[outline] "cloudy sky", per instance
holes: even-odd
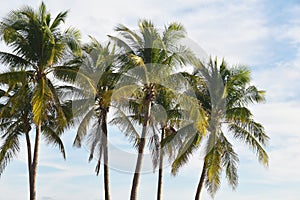
[[[239,175],[239,187],[233,192],[227,185],[226,180],[222,180],[222,186],[214,199],[227,200],[272,200],[276,199],[299,200],[300,192],[300,154],[299,150],[300,140],[299,124],[300,104],[300,0],[253,0],[243,1],[233,0],[223,1],[219,0],[179,1],[139,0],[123,1],[110,0],[101,2],[96,0],[85,1],[79,0],[45,0],[46,5],[53,15],[65,10],[70,10],[65,26],[74,26],[81,30],[83,41],[87,41],[89,34],[102,41],[107,41],[106,34],[114,35],[113,28],[116,24],[121,23],[135,29],[138,19],[150,19],[159,27],[174,21],[181,22],[186,28],[189,38],[197,44],[209,54],[224,58],[232,65],[248,65],[252,71],[252,80],[259,88],[267,91],[267,103],[252,107],[257,120],[264,124],[267,132],[271,139],[267,148],[270,158],[269,168],[265,168],[258,163],[253,153],[247,147],[237,144],[236,149],[240,156]],[[42,144],[38,177],[38,199],[45,200],[58,200],[75,199],[98,200],[103,199],[102,171],[98,177],[93,174],[95,162],[87,163],[88,152],[85,148],[81,149],[71,148],[74,137],[74,130],[70,130],[63,137],[67,150],[67,158],[66,162],[54,147]],[[191,158],[191,163],[187,166],[183,167],[177,177],[170,176],[168,166],[165,171],[163,194],[165,200],[172,200],[193,199],[201,170],[201,153]],[[23,147],[17,159],[10,163],[5,172],[0,179],[0,199],[7,200],[26,199],[28,194],[26,154]],[[132,174],[126,172],[134,163],[134,158],[112,156],[111,185],[112,200],[128,199],[130,190]],[[149,172],[142,175],[139,195],[142,200],[155,200],[156,184],[156,174]],[[10,10],[26,5],[37,7],[41,1],[31,0],[0,0],[0,18],[4,17]],[[121,136],[117,129],[111,127],[110,132],[112,136],[111,142],[120,146],[128,144],[126,138]],[[203,191],[202,199],[212,199]],[[0,49],[5,50],[5,46],[1,44]],[[24,140],[22,146],[26,145]]]

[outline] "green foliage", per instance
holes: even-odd
[[[9,162],[16,156],[20,149],[19,144],[19,140],[20,132],[13,132],[4,137],[2,137],[3,141],[4,141],[1,147],[0,148],[0,174],[1,176],[3,172]]]
[[[233,138],[245,144],[256,153],[259,161],[266,166],[268,165],[268,156],[264,148],[269,138],[266,134],[262,125],[254,121],[253,116],[248,107],[251,104],[264,102],[264,91],[260,91],[254,86],[250,84],[250,70],[245,66],[229,68],[223,60],[220,66],[217,65],[217,57],[213,62],[212,58],[207,65],[199,64],[195,66],[202,66],[197,68],[196,72],[192,74],[184,73],[183,74],[191,84],[199,101],[208,115],[209,123],[207,127],[209,136],[206,145],[206,155],[204,161],[205,185],[209,193],[214,196],[220,186],[222,172],[225,171],[226,177],[230,186],[235,189],[238,184],[237,164],[239,159],[232,146],[225,136],[232,133]],[[199,146],[197,139],[193,142],[189,138],[184,141],[180,147],[186,149],[186,151],[180,151],[172,164],[172,173],[176,174],[181,166],[188,162],[189,155]],[[226,127],[228,128],[226,132],[223,132]],[[188,142],[190,146],[185,147]]]
[[[228,134],[232,134],[234,138],[246,144],[257,153],[258,159],[262,164],[267,165],[268,163],[268,156],[263,147],[267,143],[268,137],[265,133],[262,125],[254,121],[251,111],[247,108],[249,104],[264,102],[264,92],[260,91],[254,86],[250,84],[250,72],[247,67],[243,66],[240,67],[228,68],[226,64],[223,60],[220,66],[219,71],[220,74],[224,83],[224,88],[226,100],[226,107],[225,115],[219,118],[220,122],[224,124],[228,127]],[[209,152],[205,159],[207,166],[206,186],[211,195],[214,196],[219,187],[221,174],[223,168],[225,169],[227,181],[235,189],[238,183],[238,178],[237,169],[238,157],[233,148],[222,131],[223,127],[218,128],[219,132],[216,142],[212,150],[215,156],[211,156]],[[215,175],[211,169],[209,168],[215,169]],[[219,158],[218,162],[213,160]],[[218,154],[216,149],[219,149]]]
[[[27,140],[32,127],[40,127],[46,142],[58,147],[65,159],[66,153],[60,137],[66,129],[72,127],[75,121],[79,123],[74,145],[80,148],[84,139],[90,147],[90,161],[97,155],[96,173],[99,173],[102,155],[107,147],[107,116],[110,109],[115,109],[115,114],[110,123],[119,127],[136,149],[141,150],[142,137],[147,135],[148,145],[152,154],[153,168],[157,167],[160,156],[167,154],[172,165],[172,174],[177,174],[180,168],[189,161],[190,156],[201,146],[206,146],[206,154],[204,160],[205,186],[213,197],[220,186],[223,171],[229,184],[234,190],[238,184],[237,168],[239,159],[226,135],[230,134],[239,141],[245,144],[256,153],[258,159],[263,165],[268,166],[268,155],[264,149],[269,139],[262,124],[256,122],[248,105],[265,102],[265,92],[250,84],[250,70],[245,66],[228,67],[223,59],[219,66],[216,59],[212,59],[206,64],[201,63],[191,50],[179,42],[186,37],[186,30],[181,23],[170,23],[161,31],[149,20],[139,20],[138,30],[134,31],[121,24],[116,26],[115,30],[120,36],[109,36],[110,42],[104,45],[91,36],[91,42],[85,45],[80,45],[80,32],[72,27],[61,32],[61,24],[65,22],[68,12],[60,12],[53,19],[43,2],[37,10],[27,6],[10,12],[0,23],[0,37],[10,48],[12,52],[0,52],[0,63],[7,66],[9,70],[0,74],[0,137],[3,142],[0,148],[0,176],[9,162],[16,156],[20,149],[19,139],[25,135]],[[191,64],[195,69],[194,73],[183,72],[177,73],[177,69],[183,68]],[[57,80],[69,84],[61,86],[55,85]],[[136,129],[139,125],[144,128],[140,135]],[[160,138],[157,133],[161,130],[165,131]],[[207,134],[207,143],[202,142]]]
[[[43,2],[37,10],[27,6],[11,11],[0,23],[0,38],[11,48],[11,53],[5,52],[0,52],[0,62],[5,65],[9,66],[9,71],[0,74],[0,84],[6,90],[1,90],[1,104],[0,108],[1,136],[4,142],[0,150],[1,158],[0,162],[1,174],[9,161],[19,152],[19,141],[22,136],[26,136],[28,151],[31,147],[29,132],[33,126],[37,127],[41,126],[41,130],[47,142],[58,146],[65,159],[65,151],[60,136],[65,129],[73,125],[71,109],[71,105],[69,101],[63,102],[58,91],[58,87],[52,82],[56,81],[50,74],[59,68],[61,73],[67,71],[72,76],[70,70],[64,70],[66,66],[73,66],[77,63],[75,59],[71,62],[75,56],[80,55],[81,51],[81,46],[79,40],[80,35],[77,29],[72,28],[68,29],[64,32],[60,31],[61,23],[65,21],[68,12],[61,12],[53,20],[44,3]],[[36,156],[38,152],[28,156],[33,160],[28,162],[33,162],[34,158],[31,156]],[[33,163],[28,163],[30,167]]]

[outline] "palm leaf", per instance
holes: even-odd
[[[188,162],[189,158],[192,154],[198,147],[200,143],[202,136],[201,134],[197,133],[196,134],[192,134],[192,136],[185,140],[178,151],[178,155],[177,156],[172,164],[172,168],[171,173],[174,175],[176,175],[180,167],[181,167]]]
[[[219,189],[220,185],[221,174],[222,170],[221,165],[221,152],[219,151],[220,145],[216,144],[215,148],[214,148],[207,154],[205,158],[206,166],[206,177],[205,184],[209,193],[212,195],[210,196],[214,196],[218,189]]]
[[[14,132],[10,132],[10,134],[5,138],[2,137],[2,139],[4,139],[2,146],[0,148],[0,176],[1,176],[7,165],[13,158],[14,157],[16,156],[20,149],[19,140],[20,133],[16,131]]]
[[[64,159],[66,159],[66,154],[63,143],[59,136],[59,133],[58,133],[49,127],[48,126],[43,126],[42,128],[44,138],[45,137],[47,144],[52,144],[54,146],[58,146],[60,151],[62,154]]]
[[[57,27],[62,23],[60,22],[65,22],[65,18],[67,17],[68,12],[66,11],[64,12],[60,12],[53,21],[50,27],[51,31],[55,31]]]
[[[30,63],[30,62],[19,56],[15,55],[11,53],[4,52],[0,52],[0,60],[2,64],[8,65],[12,67],[16,67],[29,66],[34,66],[34,65]]]
[[[228,126],[230,131],[234,134],[234,137],[249,145],[249,148],[253,149],[256,153],[258,155],[258,159],[263,165],[267,166],[268,164],[268,156],[266,152],[260,144],[255,138],[252,134],[243,128],[235,124],[231,124]]]
[[[109,35],[108,36],[109,38],[116,43],[117,46],[124,49],[126,53],[127,53],[129,54],[134,52],[132,48],[128,45],[125,43],[127,42],[125,42],[119,38]]]
[[[128,116],[120,109],[118,109],[115,114],[113,119],[109,122],[110,124],[115,125],[123,132],[124,132],[125,136],[127,136],[128,137],[130,142],[133,142],[134,146],[137,148],[140,141],[140,136],[136,130],[134,125]]]
[[[53,85],[49,79],[46,79],[47,83],[47,87],[48,87],[51,93],[52,101],[53,105],[54,103],[54,108],[56,112],[56,119],[61,129],[63,130],[67,123],[67,118],[66,120],[65,113],[63,111],[61,103],[59,99],[59,97],[56,91],[56,89],[54,85]]]
[[[32,103],[33,109],[32,107],[33,116],[33,120],[36,124],[40,124],[44,118],[45,117],[45,113],[47,109],[47,103],[52,101],[52,94],[50,89],[47,84],[45,79],[40,79],[33,93]]]
[[[81,120],[79,125],[77,131],[76,137],[73,143],[73,146],[80,147],[81,147],[81,142],[83,138],[87,133],[87,129],[91,121],[92,120],[95,113],[96,112],[92,109],[90,109],[85,115],[82,120]]]

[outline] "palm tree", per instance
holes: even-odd
[[[259,160],[264,165],[268,165],[268,156],[263,147],[268,142],[268,137],[265,133],[263,126],[254,120],[251,112],[248,107],[248,104],[264,102],[264,91],[260,91],[254,86],[250,84],[250,71],[245,67],[241,67],[229,68],[223,60],[220,66],[217,66],[217,57],[215,62],[211,59],[207,68],[201,68],[196,72],[199,78],[207,82],[200,81],[196,86],[203,94],[199,96],[205,106],[205,108],[209,114],[209,121],[208,128],[209,136],[206,147],[207,153],[205,157],[200,178],[195,197],[195,200],[199,200],[201,191],[204,183],[211,195],[214,196],[220,185],[220,179],[222,171],[224,168],[228,182],[234,190],[237,186],[238,182],[237,165],[239,160],[238,156],[234,150],[232,145],[226,137],[226,133],[223,128],[228,127],[228,133],[232,134],[234,138],[244,143],[256,152]],[[183,163],[178,160],[172,164],[172,172],[175,174]],[[223,86],[212,85],[212,81],[217,79],[222,80]],[[226,104],[222,104],[223,98]],[[219,98],[214,100],[211,99],[217,97]]]
[[[79,41],[78,43],[79,33],[76,29],[68,29],[64,32],[60,31],[59,27],[66,17],[68,12],[60,12],[53,20],[45,5],[43,2],[37,11],[30,7],[25,7],[11,12],[0,23],[0,36],[8,46],[12,48],[12,53],[6,52],[0,52],[0,59],[2,63],[8,65],[14,69],[13,71],[2,73],[0,77],[0,82],[9,85],[16,85],[25,80],[27,81],[20,89],[23,94],[29,94],[23,97],[30,97],[30,104],[25,105],[32,107],[28,112],[33,116],[29,119],[35,127],[35,135],[34,148],[31,155],[31,145],[27,141],[28,160],[30,187],[30,200],[36,200],[36,179],[39,151],[41,133],[43,133],[46,137],[51,142],[54,137],[57,142],[60,135],[65,127],[70,125],[68,121],[71,114],[64,112],[64,107],[58,95],[57,87],[52,83],[50,74],[55,75],[60,72],[68,72],[59,64],[66,65],[65,58],[72,55],[72,51],[79,55],[81,51]],[[47,128],[51,124],[56,124],[53,129]],[[29,88],[30,92],[24,92],[25,88]],[[13,89],[19,89],[14,86]],[[60,147],[63,143],[59,143]],[[16,110],[16,117],[18,112]],[[1,149],[6,151],[5,148]]]
[[[107,121],[107,117],[111,103],[111,98],[113,90],[121,73],[120,71],[116,72],[115,60],[116,56],[115,51],[115,47],[111,48],[110,42],[106,46],[102,46],[96,39],[92,38],[92,43],[85,46],[84,48],[83,60],[80,69],[81,73],[86,75],[91,84],[86,85],[82,83],[81,79],[76,81],[84,92],[85,93],[90,90],[90,85],[93,85],[95,92],[91,91],[90,94],[84,95],[84,99],[79,99],[75,105],[79,103],[83,105],[81,109],[87,109],[87,111],[83,111],[82,119],[79,125],[76,137],[73,145],[80,148],[83,138],[87,136],[90,147],[90,154],[89,161],[92,160],[96,151],[98,162],[95,170],[97,175],[99,174],[102,156],[103,156],[104,166],[104,179],[105,199],[110,200],[109,183],[108,151],[107,136],[108,138]],[[92,124],[93,130],[88,131],[89,124]],[[89,106],[85,102],[89,102],[88,98],[92,98]]]
[[[163,163],[164,156],[166,153],[169,157],[169,160],[171,160],[174,154],[174,150],[170,144],[164,145],[161,144],[165,137],[176,133],[175,127],[180,127],[180,122],[181,110],[179,109],[179,105],[176,101],[176,95],[168,88],[157,85],[157,94],[154,101],[152,102],[150,119],[149,122],[149,132],[147,133],[149,138],[149,150],[151,153],[153,168],[153,172],[158,166],[158,178],[157,199],[161,199],[162,191]],[[144,104],[135,100],[130,100],[129,105],[131,111],[131,115],[125,115],[125,113],[119,111],[118,115],[113,118],[112,123],[118,126],[123,130],[127,132],[132,132],[131,140],[132,140],[137,144],[140,138],[135,128],[134,129],[134,124],[139,123],[137,124],[142,125],[144,118],[142,114]],[[136,93],[135,97],[139,95]]]
[[[139,102],[141,102],[142,131],[140,136],[133,136],[138,138],[137,142],[138,154],[132,185],[130,197],[131,200],[137,199],[137,191],[139,182],[142,163],[146,141],[146,136],[149,129],[151,118],[151,108],[155,99],[155,97],[158,91],[159,85],[163,85],[163,81],[170,75],[175,66],[181,66],[187,63],[187,61],[191,53],[186,47],[178,44],[180,39],[185,38],[185,31],[182,25],[177,23],[173,23],[166,27],[161,35],[152,22],[145,20],[139,22],[139,31],[137,32],[131,30],[125,26],[121,25],[117,26],[116,30],[122,35],[124,39],[116,37],[110,36],[111,39],[115,41],[117,45],[125,51],[124,55],[128,55],[128,62],[122,66],[132,66],[121,78],[118,87],[112,96],[118,103],[125,96],[133,98]],[[134,96],[133,94],[140,94]]]
[[[19,149],[19,137],[24,134],[26,137],[28,156],[28,171],[30,175],[31,169],[31,148],[29,134],[31,127],[32,122],[30,98],[29,97],[29,88],[27,87],[25,81],[25,85],[18,85],[16,86],[10,85],[10,89],[6,91],[1,89],[1,93],[0,97],[1,101],[0,108],[0,118],[1,124],[0,128],[1,132],[1,138],[4,142],[0,148],[0,174],[2,174],[7,165],[14,156],[18,153]],[[29,184],[31,184],[31,176],[29,175]]]
[[[181,119],[180,105],[176,103],[176,95],[170,91],[166,88],[162,88],[157,95],[155,102],[158,106],[159,105],[163,107],[158,107],[158,110],[162,110],[161,109],[165,111],[165,115],[158,111],[158,119],[155,119],[153,123],[155,123],[159,124],[161,132],[160,139],[159,145],[160,143],[160,145],[158,157],[158,168],[159,166],[158,175],[157,198],[157,200],[163,199],[162,198],[162,188],[163,168],[164,154],[168,153],[169,159],[169,160],[172,158],[174,149],[173,151],[172,145],[167,145],[163,146],[162,141],[167,137],[171,135],[176,133],[175,127],[179,128],[180,126],[180,117]],[[153,166],[156,168],[157,164]],[[155,158],[154,161],[156,160]]]
[[[176,175],[179,168],[188,162],[190,156],[199,146],[203,138],[206,134],[206,130],[208,125],[208,119],[209,109],[206,109],[210,106],[209,97],[205,92],[205,83],[202,78],[198,77],[195,72],[191,73],[185,71],[180,73],[188,83],[189,87],[186,93],[192,93],[192,96],[189,95],[188,97],[196,100],[192,105],[189,101],[187,106],[181,106],[185,104],[181,103],[179,104],[180,112],[179,125],[176,131],[172,134],[165,137],[162,141],[162,146],[171,146],[174,151],[172,152],[173,156],[170,162],[172,163],[171,174]],[[197,117],[193,117],[194,113],[192,112],[186,112],[193,109],[197,110],[198,108],[200,114],[202,114],[201,118]],[[188,123],[185,122],[188,121]]]

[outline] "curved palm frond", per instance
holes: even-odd
[[[242,127],[236,124],[231,124],[229,125],[229,129],[232,133],[233,132],[235,138],[240,140],[245,143],[248,144],[249,148],[253,149],[256,153],[258,157],[258,159],[263,165],[267,166],[268,164],[268,156],[266,152],[259,142],[256,139],[253,135]]]
[[[48,145],[49,144],[50,144],[54,146],[58,146],[59,149],[62,154],[64,159],[66,159],[66,154],[64,146],[62,140],[60,138],[58,132],[54,130],[48,126],[42,126],[43,131],[43,135]]]
[[[133,142],[134,147],[138,148],[138,145],[140,141],[140,136],[138,132],[137,132],[133,122],[122,110],[118,109],[115,114],[113,119],[109,122],[113,125],[115,125],[119,127],[122,132],[124,132],[125,136],[128,137],[130,142]]]
[[[95,114],[93,109],[90,109],[81,120],[77,130],[77,133],[75,139],[72,146],[81,147],[81,142],[84,136],[86,135],[88,126],[90,125],[91,121]]]
[[[0,176],[1,176],[7,165],[13,158],[14,157],[16,156],[20,149],[19,140],[20,134],[21,136],[20,132],[14,131],[13,131],[5,137],[0,138],[4,140],[4,141],[0,148]]]
[[[202,138],[202,134],[198,134],[200,133],[196,134],[193,134],[193,136],[186,138],[183,142],[178,151],[178,155],[177,155],[175,160],[173,161],[172,166],[171,172],[174,176],[175,175],[177,174],[180,167],[187,163],[189,158],[198,147],[200,143]]]

